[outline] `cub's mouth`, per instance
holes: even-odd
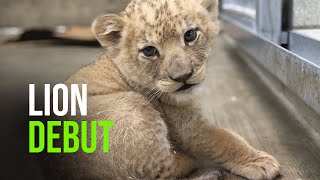
[[[192,87],[198,85],[196,84],[185,84],[180,88],[175,92],[177,92],[184,91],[189,89],[192,88]]]
[[[159,80],[157,83],[157,87],[163,92],[170,93],[181,92],[185,92],[189,91],[194,87],[200,84],[201,83],[195,82],[188,82],[180,83],[170,80]]]

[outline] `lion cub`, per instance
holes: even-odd
[[[95,36],[107,51],[97,62],[82,69],[68,79],[66,84],[88,84],[88,119],[111,119],[115,121],[115,125],[110,132],[110,154],[103,154],[102,150],[91,155],[77,154],[59,158],[63,172],[69,174],[65,177],[75,178],[112,179],[165,179],[180,178],[209,179],[217,178],[217,173],[213,171],[195,177],[190,174],[197,169],[197,159],[202,158],[212,161],[227,170],[238,175],[251,179],[273,179],[279,172],[279,163],[271,156],[248,145],[245,140],[230,131],[214,127],[202,117],[193,93],[194,89],[204,80],[206,73],[208,52],[219,31],[218,12],[218,0],[133,0],[122,13],[102,16],[95,20],[92,27]],[[102,139],[103,134],[98,134],[98,138]],[[100,149],[102,144],[97,144]]]

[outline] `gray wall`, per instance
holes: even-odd
[[[118,12],[124,9],[126,5],[130,0],[0,0],[0,27],[8,26],[29,27],[40,26],[73,25],[89,25],[95,17],[101,14],[107,13]],[[319,0],[293,0],[294,11],[293,12],[293,28],[301,28],[320,27],[320,5]],[[239,0],[237,1],[242,2],[243,0]]]
[[[124,9],[129,0],[0,0],[0,27],[10,26],[21,27],[37,27],[63,25],[89,25],[97,15],[108,13],[117,12]]]
[[[293,20],[292,24],[294,28],[300,28],[304,29],[309,28],[316,28],[314,27],[320,28],[320,4],[319,0],[293,0]]]

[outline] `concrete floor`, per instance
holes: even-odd
[[[313,111],[293,95],[282,84],[277,92],[272,92],[244,62],[252,61],[249,57],[245,61],[236,54],[237,50],[225,44],[223,39],[220,39],[210,59],[209,72],[205,86],[204,96],[202,100],[204,112],[217,126],[231,129],[245,138],[250,144],[259,149],[268,152],[277,158],[282,166],[280,179],[293,180],[304,179],[319,179],[320,175],[320,116]],[[242,179],[229,174],[225,174],[226,179]],[[284,98],[288,97],[291,99],[284,99],[280,97],[282,93],[286,94]],[[280,84],[280,82],[276,82],[273,84]]]
[[[272,92],[261,81],[248,67],[240,57],[235,54],[235,50],[225,44],[225,39],[219,38],[215,49],[210,58],[208,77],[204,85],[203,100],[204,113],[218,126],[228,128],[233,130],[241,135],[257,148],[268,152],[276,157],[282,165],[282,175],[279,179],[295,180],[300,179],[319,179],[320,175],[320,125],[319,116],[300,103],[301,107],[294,111],[289,105],[282,101]],[[25,44],[7,44],[0,47],[0,67],[1,77],[0,86],[2,103],[1,108],[5,117],[0,131],[1,143],[7,144],[6,148],[0,148],[0,153],[5,155],[0,167],[3,171],[0,175],[0,179],[41,179],[41,174],[37,163],[27,153],[27,131],[28,83],[34,83],[40,85],[47,83],[52,84],[62,82],[71,74],[81,67],[94,61],[101,53],[103,49],[74,46],[37,46]],[[225,173],[225,179],[240,179],[242,178]],[[41,92],[37,95],[41,98]]]

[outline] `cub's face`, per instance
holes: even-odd
[[[99,18],[93,23],[93,32],[101,44],[105,47],[123,75],[131,85],[138,89],[142,88],[171,96],[175,96],[188,95],[195,86],[199,84],[204,80],[206,73],[208,51],[219,30],[219,25],[217,17],[218,5],[217,0],[133,0],[128,6],[125,11],[118,15],[106,15]]]

